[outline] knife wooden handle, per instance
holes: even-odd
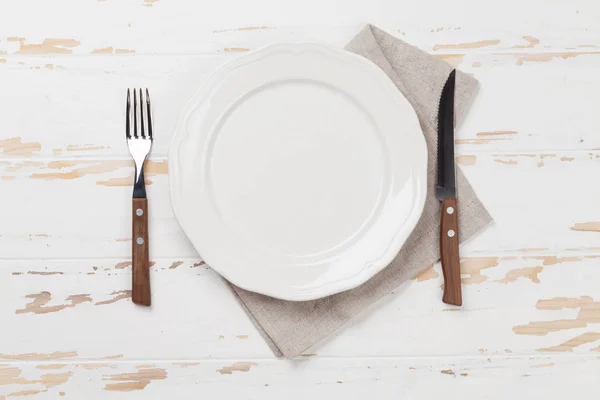
[[[441,261],[444,279],[444,283],[443,302],[447,304],[462,306],[461,282],[460,265],[457,203],[456,198],[447,198],[442,200],[441,219],[440,245]]]
[[[146,198],[133,198],[132,207],[132,300],[135,304],[147,306],[151,306],[150,277],[149,248],[148,237],[148,204]]]

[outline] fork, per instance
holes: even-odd
[[[144,163],[152,147],[153,135],[150,96],[147,88],[145,92],[145,100],[141,89],[139,89],[139,103],[137,91],[133,88],[133,111],[131,105],[130,88],[127,92],[126,119],[126,135],[128,148],[135,164],[135,173],[132,206],[132,301],[136,304],[150,306],[151,302],[150,281],[149,245],[148,238],[148,207],[144,176]],[[133,125],[133,136],[131,131]],[[144,104],[146,109],[144,112]]]

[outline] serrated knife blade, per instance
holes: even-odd
[[[454,105],[456,74],[456,70],[452,70],[444,86],[440,99],[438,114],[438,135],[437,176],[436,195],[441,202],[440,229],[440,255],[444,279],[444,291],[442,299],[444,303],[460,306],[462,302],[460,266],[458,220],[458,213],[456,195],[456,186],[454,148]]]
[[[437,180],[436,193],[439,200],[447,198],[456,197],[455,178],[454,141],[454,108],[455,80],[456,70],[452,70],[445,84],[441,95],[438,114],[438,127]]]

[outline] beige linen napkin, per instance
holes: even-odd
[[[371,25],[367,25],[345,48],[370,60],[381,68],[410,102],[418,115],[428,148],[428,194],[422,217],[404,246],[391,264],[360,287],[315,301],[297,302],[284,301],[244,290],[231,285],[233,292],[277,356],[294,357],[337,330],[348,321],[399,286],[439,260],[440,203],[435,194],[438,102],[445,82],[452,69],[448,64],[402,41]],[[461,243],[470,238],[491,221],[490,216],[459,169],[457,175],[457,184],[460,236]],[[456,123],[460,124],[477,90],[477,80],[457,71],[456,80],[455,107]]]

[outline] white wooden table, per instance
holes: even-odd
[[[271,0],[2,0],[0,12],[0,398],[141,399],[303,399],[307,398],[428,399],[444,396],[467,399],[545,398],[597,399],[600,392],[600,4],[595,0],[392,1],[376,0],[309,0],[290,2]],[[262,45],[279,41],[319,40],[341,47],[369,21],[473,75],[481,81],[481,90],[457,138],[457,160],[494,217],[495,224],[462,248],[465,305],[459,311],[442,304],[440,265],[398,289],[381,304],[296,360],[277,360],[217,275],[204,265],[179,228],[169,205],[166,153],[179,111],[206,76],[225,60]],[[124,140],[125,87],[150,86],[155,108],[155,143],[148,167],[153,304],[152,310],[137,308],[130,301],[130,207],[132,166]]]

